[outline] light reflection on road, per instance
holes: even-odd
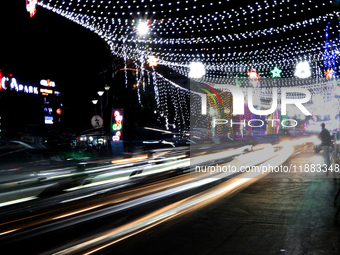
[[[216,185],[189,197],[176,202],[155,211],[138,219],[116,228],[108,232],[97,235],[91,239],[87,237],[85,242],[79,239],[79,244],[58,252],[54,251],[49,254],[77,254],[94,248],[93,252],[143,231],[170,219],[191,211],[208,204],[220,198],[231,194],[247,186],[268,174],[269,172],[258,171],[256,172],[245,172],[236,174],[233,172],[201,172],[188,174],[184,174],[165,179],[161,181],[100,198],[93,199],[87,202],[81,202],[76,205],[76,210],[71,206],[66,207],[61,210],[50,211],[43,214],[30,216],[26,218],[15,220],[11,222],[6,222],[1,224],[3,231],[0,235],[6,236],[19,230],[25,231],[28,227],[32,227],[38,224],[59,224],[63,226],[65,220],[70,219],[67,224],[74,224],[74,220],[78,217],[78,222],[83,215],[83,222],[100,217],[119,210],[123,210],[161,199],[165,199],[169,196],[188,190],[215,183]],[[235,156],[234,160],[228,163],[221,163],[221,166],[231,165],[236,167],[239,172],[242,166],[255,166],[261,164],[261,166],[278,166],[287,160],[294,152],[294,147],[307,144],[311,141],[305,138],[300,140],[290,141],[285,141],[275,145],[265,144],[254,146],[251,151],[241,148],[237,150],[199,156],[195,162],[206,163],[216,158],[219,159],[226,157]],[[187,164],[189,159],[184,157],[177,157],[175,162],[173,161],[162,163],[152,167],[156,171],[170,171],[172,166]],[[69,201],[82,200],[82,196],[78,197],[74,197]],[[95,196],[96,192],[84,196]],[[99,168],[91,170],[100,171]]]
[[[214,187],[202,192],[169,205],[153,212],[136,220],[87,241],[82,242],[77,245],[53,254],[75,254],[89,249],[93,247],[92,251],[85,253],[90,254],[96,252],[106,247],[143,231],[170,219],[191,211],[208,204],[222,197],[224,197],[246,187],[260,178],[268,174],[270,172],[245,172]],[[246,160],[246,164],[262,162],[263,165],[277,166],[285,162],[294,152],[294,145],[304,144],[307,140],[300,140],[293,143],[290,141],[286,141],[274,146],[281,149],[275,152],[272,146],[263,146],[263,150],[245,154],[232,162],[240,167]],[[211,174],[199,175],[197,179],[202,180],[202,178],[211,181],[215,181],[225,177],[226,173],[220,173],[212,176]]]

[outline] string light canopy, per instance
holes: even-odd
[[[71,20],[95,32],[107,42],[113,54],[123,57],[126,51],[126,57],[135,61],[140,61],[141,50],[160,59],[158,64],[167,66],[180,73],[188,76],[190,70],[189,65],[193,62],[201,62],[205,67],[207,79],[229,77],[235,77],[235,73],[245,73],[253,67],[263,77],[270,77],[272,69],[276,66],[282,67],[281,77],[294,77],[295,67],[300,61],[308,61],[311,66],[311,77],[322,77],[326,70],[325,61],[337,62],[339,57],[339,14],[340,8],[337,0],[326,1],[322,0],[260,0],[256,2],[248,0],[241,1],[231,0],[217,0],[213,1],[199,0],[163,1],[144,0],[104,1],[100,0],[41,0],[38,4]],[[137,24],[146,24],[149,30],[146,36],[126,36],[136,34]],[[336,64],[333,69],[335,74],[340,72]],[[123,38],[127,39],[126,46],[123,45]]]

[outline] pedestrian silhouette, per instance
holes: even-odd
[[[330,132],[325,128],[325,123],[322,123],[321,126],[322,130],[319,135],[319,139],[321,140],[321,146],[323,153],[324,163],[327,168],[327,170],[330,166],[330,155],[328,155],[332,152],[333,148],[331,147],[332,143]]]

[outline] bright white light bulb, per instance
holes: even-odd
[[[148,23],[146,22],[140,22],[137,27],[138,34],[142,36],[146,35],[147,34],[149,30]]]
[[[299,77],[300,78],[307,78],[311,76],[311,72],[310,70],[309,63],[306,61],[298,63],[296,67],[295,76]]]
[[[192,62],[189,67],[190,69],[189,75],[188,76],[192,78],[200,78],[204,76],[206,72],[205,73],[205,68],[203,64],[200,62]]]

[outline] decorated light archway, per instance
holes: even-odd
[[[284,78],[295,77],[297,64],[301,62],[309,63],[308,75],[298,76],[303,78],[292,79],[287,83],[276,81],[276,86],[299,86],[309,83],[304,80],[309,76],[313,79],[325,79],[325,72],[335,78],[339,73],[338,61],[340,52],[339,45],[339,21],[340,13],[335,1],[316,0],[302,1],[236,1],[232,0],[214,1],[196,0],[171,2],[162,0],[157,1],[147,0],[107,1],[99,0],[39,0],[39,5],[89,29],[106,41],[113,55],[135,62],[136,69],[142,71],[137,74],[138,83],[145,74],[153,82],[160,116],[165,119],[167,127],[176,123],[168,119],[164,97],[167,93],[163,92],[160,83],[165,83],[188,96],[189,91],[166,79],[157,72],[157,67],[153,66],[148,70],[144,69],[152,55],[157,59],[157,66],[165,66],[180,74],[190,77],[190,64],[197,62],[202,63],[205,73],[203,77],[191,78],[197,82],[203,82],[209,84],[227,83],[231,84],[239,77],[244,77],[249,70],[255,70],[261,78],[260,84],[256,86],[259,91],[264,88],[263,78],[279,75]],[[146,24],[148,33],[141,35],[137,32],[138,24]],[[316,90],[327,90],[327,85],[318,80]],[[246,86],[240,80],[236,86]],[[138,87],[139,102],[141,92]],[[175,116],[178,120],[184,117]],[[176,95],[172,90],[171,95]]]
[[[303,1],[261,1],[257,2],[241,1],[175,1],[177,2],[142,0],[135,1],[69,0],[41,0],[38,4],[71,20],[95,32],[109,44],[113,54],[140,62],[141,51],[145,52],[143,62],[148,56],[155,55],[159,60],[158,65],[165,65],[184,75],[188,75],[190,62],[202,62],[205,66],[208,78],[234,77],[235,72],[246,72],[251,69],[257,70],[261,77],[270,77],[272,69],[276,66],[280,66],[282,73],[282,77],[293,77],[296,64],[304,59],[312,64],[312,77],[323,76],[324,69],[318,72],[318,68],[325,68],[323,61],[330,61],[335,73],[339,72],[336,64],[339,52],[339,11],[333,1],[311,0],[307,2]],[[148,24],[149,30],[147,36],[137,36],[137,27],[139,23]],[[332,46],[330,53],[324,48]]]

